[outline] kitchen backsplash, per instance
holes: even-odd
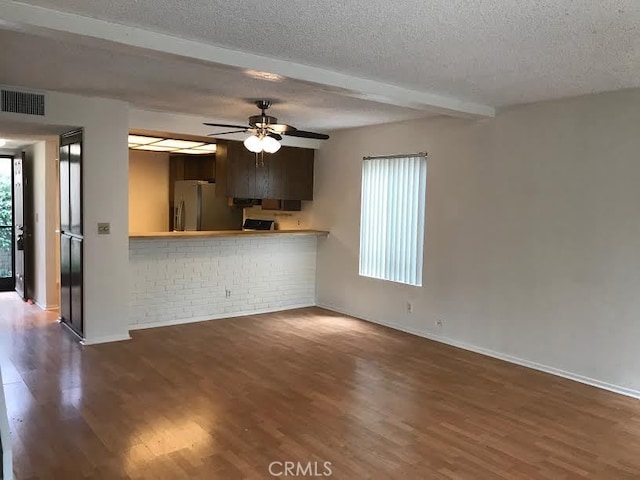
[[[243,209],[243,219],[250,218],[275,221],[277,230],[286,230],[307,229],[311,229],[310,220],[310,212],[311,202],[302,202],[302,207],[301,211],[283,211],[263,210],[261,205],[249,207]]]

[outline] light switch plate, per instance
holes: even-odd
[[[98,223],[98,234],[101,235],[106,235],[110,234],[110,223]]]

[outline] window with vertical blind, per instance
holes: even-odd
[[[359,274],[364,276],[422,287],[423,254],[427,165],[426,154],[417,154],[380,157],[367,157],[363,158],[360,237]]]

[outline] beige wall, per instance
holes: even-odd
[[[128,338],[128,270],[129,264],[128,239],[128,150],[127,145],[128,123],[128,105],[121,101],[79,96],[50,91],[46,93],[46,116],[37,116],[0,112],[0,124],[9,125],[15,133],[24,135],[49,132],[56,134],[80,127],[84,128],[83,162],[83,209],[84,231],[83,254],[84,306],[84,332],[86,344],[119,340]],[[112,232],[108,235],[98,235],[97,226],[101,222],[110,222]]]
[[[30,152],[34,159],[34,226],[35,266],[34,301],[43,309],[56,310],[59,304],[59,237],[56,231],[59,227],[58,191],[57,170],[58,142],[57,137],[51,137],[27,147],[23,150]]]
[[[243,215],[243,220],[249,218],[265,220],[274,220],[276,225],[276,229],[283,230],[310,229],[312,226],[310,219],[313,201],[303,201],[300,211],[283,211],[263,210],[261,206],[256,206],[244,208]]]
[[[168,231],[169,227],[169,154],[161,152],[149,152],[129,150],[129,232],[153,232]]]
[[[610,388],[640,397],[640,187],[640,89],[516,107],[499,113],[495,119],[469,120],[440,118],[335,132],[317,155],[313,226],[332,231],[328,238],[319,240],[317,303],[364,318]],[[366,155],[420,152],[428,151],[424,284],[421,289],[358,276],[361,160]],[[407,301],[413,302],[413,313],[407,313]]]

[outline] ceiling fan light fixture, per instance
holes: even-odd
[[[257,135],[252,135],[243,141],[245,147],[250,151],[254,153],[260,153],[263,149],[263,141]]]
[[[270,137],[271,136],[267,136],[262,139],[262,147],[265,152],[270,153],[276,153],[281,147],[280,143],[274,138]]]
[[[233,134],[243,132],[252,132],[251,136],[244,140],[244,144],[247,149],[252,152],[257,153],[265,152],[270,153],[275,153],[281,148],[280,141],[283,135],[287,135],[302,138],[325,140],[329,139],[329,135],[307,131],[299,130],[295,127],[287,124],[279,124],[277,118],[266,114],[272,103],[270,100],[259,100],[254,103],[261,111],[260,115],[249,116],[248,121],[248,126],[235,125],[218,123],[203,123],[211,127],[219,127],[239,129],[234,131],[222,132],[216,135]]]

